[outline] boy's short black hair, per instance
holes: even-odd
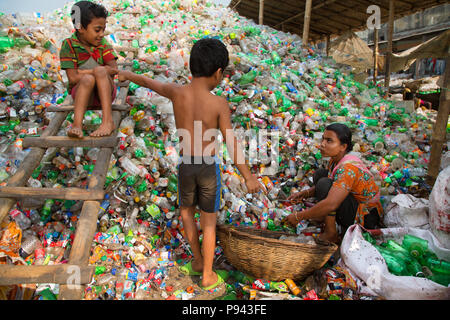
[[[204,38],[197,41],[194,45],[191,50],[190,57],[190,70],[193,77],[210,77],[220,68],[223,70],[228,66],[229,62],[228,50],[224,44],[220,40],[213,38]]]
[[[108,12],[106,8],[102,5],[89,1],[79,1],[72,6],[71,12],[72,22],[76,29],[82,27],[86,29],[91,22],[95,18],[107,18]],[[76,25],[80,22],[80,26]]]

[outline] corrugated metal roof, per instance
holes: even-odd
[[[366,13],[369,6],[375,5],[379,7],[380,11],[381,24],[388,21],[389,11],[389,0],[347,0],[343,1],[333,0],[312,0],[311,18],[309,36],[309,41],[322,40],[328,35],[333,36],[340,35],[347,31],[359,31],[367,28],[367,21],[372,13]],[[273,0],[264,0],[264,7],[263,24],[267,25],[276,29],[300,35],[302,38],[303,30],[303,24],[306,0],[285,0],[281,1]],[[394,5],[394,20],[415,13],[422,10],[446,3],[448,1],[430,0],[395,0]],[[260,0],[232,0],[229,5],[230,8],[234,8],[240,15],[253,20],[258,23]]]

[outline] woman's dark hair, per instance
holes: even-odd
[[[190,57],[190,70],[193,77],[210,77],[220,68],[223,70],[228,66],[229,62],[228,50],[224,44],[220,40],[213,38],[204,38],[197,41],[194,45],[191,50]]]
[[[352,135],[351,131],[346,125],[339,123],[334,123],[329,125],[324,129],[335,132],[341,144],[347,144],[346,152],[348,152],[352,151],[353,147],[352,140]]]
[[[95,18],[107,18],[108,12],[104,6],[99,4],[94,3],[90,1],[79,1],[72,6],[71,12],[72,22],[76,29],[82,27],[86,29],[91,22]],[[78,27],[78,23],[80,24]]]

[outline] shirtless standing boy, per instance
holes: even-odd
[[[173,83],[164,83],[127,71],[120,71],[119,76],[120,81],[130,80],[136,84],[150,89],[172,101],[176,125],[180,138],[180,144],[184,154],[180,151],[181,162],[178,169],[178,199],[185,233],[192,250],[194,257],[192,261],[181,267],[181,271],[188,275],[202,275],[202,286],[206,291],[214,288],[224,281],[223,277],[212,269],[216,239],[216,216],[219,209],[221,193],[221,173],[215,148],[210,148],[211,142],[204,139],[205,133],[220,129],[234,163],[244,178],[249,193],[255,193],[261,190],[266,192],[265,188],[250,171],[244,160],[243,154],[233,133],[230,117],[230,109],[226,100],[210,93],[222,80],[224,70],[229,62],[228,52],[225,45],[219,39],[205,38],[195,42],[190,54],[190,70],[192,74],[192,81],[185,85],[181,85]],[[202,250],[200,246],[194,216],[196,205],[200,207],[201,213],[200,221],[203,234]]]

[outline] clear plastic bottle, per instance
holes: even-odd
[[[53,158],[52,163],[61,170],[62,170],[65,168],[72,168],[73,166],[73,165],[69,160],[65,158],[61,155],[56,156],[58,157]]]
[[[13,209],[10,213],[11,218],[15,221],[22,230],[26,230],[27,229],[31,226],[31,222],[30,219],[28,219],[26,215],[19,210],[15,209]]]
[[[33,225],[38,224],[41,220],[41,218],[38,211],[33,209],[31,209],[29,214],[29,218],[31,222]]]
[[[418,167],[414,168],[409,168],[409,175],[412,177],[416,176],[417,177],[423,177],[427,174],[427,170],[421,167]]]
[[[141,176],[143,173],[143,167],[139,167],[132,161],[126,156],[122,156],[124,157],[119,158],[119,162],[123,169],[132,175],[137,176],[137,175]]]
[[[169,202],[167,198],[165,197],[161,197],[154,194],[152,194],[150,198],[151,201],[161,208],[168,209],[169,209],[172,207]]]
[[[16,94],[20,91],[25,88],[25,84],[21,81],[18,81],[7,87],[7,91],[6,92],[11,95]]]
[[[96,161],[98,157],[100,150],[99,148],[92,148],[87,152],[86,156],[89,160],[94,161]]]

